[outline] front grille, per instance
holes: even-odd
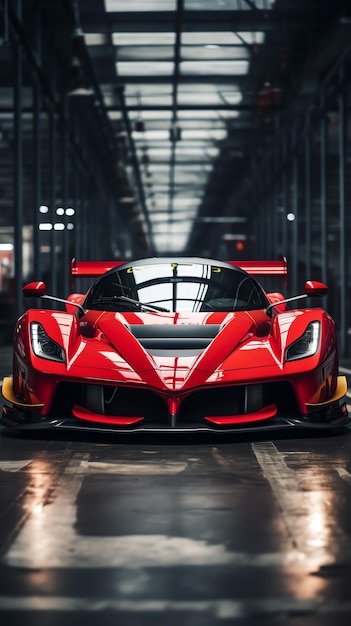
[[[269,404],[275,403],[281,416],[298,415],[296,404],[290,384],[282,382],[258,385],[214,387],[197,390],[184,397],[181,403],[175,424],[180,427],[209,424],[204,417],[242,414],[256,411]],[[169,418],[166,400],[156,392],[148,389],[131,387],[100,385],[92,385],[73,383],[61,383],[58,387],[51,415],[71,415],[73,405],[78,404],[94,412],[114,416],[137,417],[144,416],[143,425],[150,425],[164,427],[169,426]]]
[[[184,399],[181,405],[178,418],[179,423],[183,425],[189,422],[194,423],[204,422],[204,416],[227,415],[242,413],[244,409],[244,387],[227,387],[225,388],[217,388],[200,390],[193,393]]]
[[[167,404],[162,397],[150,390],[144,389],[121,387],[116,389],[109,387],[105,387],[104,390],[105,403],[104,401],[105,414],[110,415],[119,415],[131,417],[136,416],[144,416],[145,421],[157,422],[167,424],[168,418]]]

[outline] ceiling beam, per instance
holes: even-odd
[[[183,11],[183,30],[188,32],[217,31],[229,30],[234,31],[254,31],[273,32],[283,28],[285,32],[301,29],[315,28],[315,17],[313,12],[290,10],[280,11],[276,9],[272,10],[250,10],[216,11]],[[82,24],[86,33],[136,32],[145,32],[151,30],[155,32],[173,32],[176,11],[113,12],[89,11],[82,11]]]

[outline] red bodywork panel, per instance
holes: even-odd
[[[57,384],[68,379],[72,381],[88,380],[97,382],[104,381],[108,384],[118,383],[130,386],[145,386],[155,389],[166,398],[176,392],[182,397],[194,389],[208,386],[248,384],[283,379],[292,382],[301,413],[306,413],[305,403],[321,400],[325,378],[336,379],[335,362],[336,344],[334,340],[334,327],[331,319],[322,309],[280,313],[269,323],[263,311],[255,311],[235,313],[162,314],[162,325],[187,325],[222,324],[222,329],[205,350],[194,356],[156,356],[148,353],[129,329],[130,325],[154,325],[159,319],[159,313],[117,313],[90,311],[79,321],[76,315],[57,311],[29,310],[20,320],[21,331],[15,350],[17,377],[14,381],[14,389],[21,399],[30,402],[32,394],[43,404],[42,413],[48,414]],[[302,335],[310,320],[320,319],[323,329],[320,352],[312,358],[284,363],[286,347]],[[31,349],[28,331],[30,323],[35,320],[44,325],[49,336],[66,350],[67,363],[59,363],[43,359],[35,355]],[[267,335],[267,324],[272,327]]]

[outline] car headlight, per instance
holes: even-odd
[[[314,355],[317,351],[319,344],[320,328],[320,324],[317,320],[309,324],[304,334],[297,340],[287,349],[286,356],[286,361],[290,361],[305,358]]]
[[[50,360],[61,362],[65,362],[65,357],[63,348],[49,337],[43,328],[40,323],[33,322],[30,327],[31,329],[31,339],[33,351],[36,356]]]

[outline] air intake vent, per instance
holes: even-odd
[[[146,350],[154,354],[163,354],[166,352],[171,356],[182,353],[191,354],[197,354],[205,349],[218,333],[220,329],[220,325],[215,324],[199,325],[151,325],[130,325],[130,330]]]

